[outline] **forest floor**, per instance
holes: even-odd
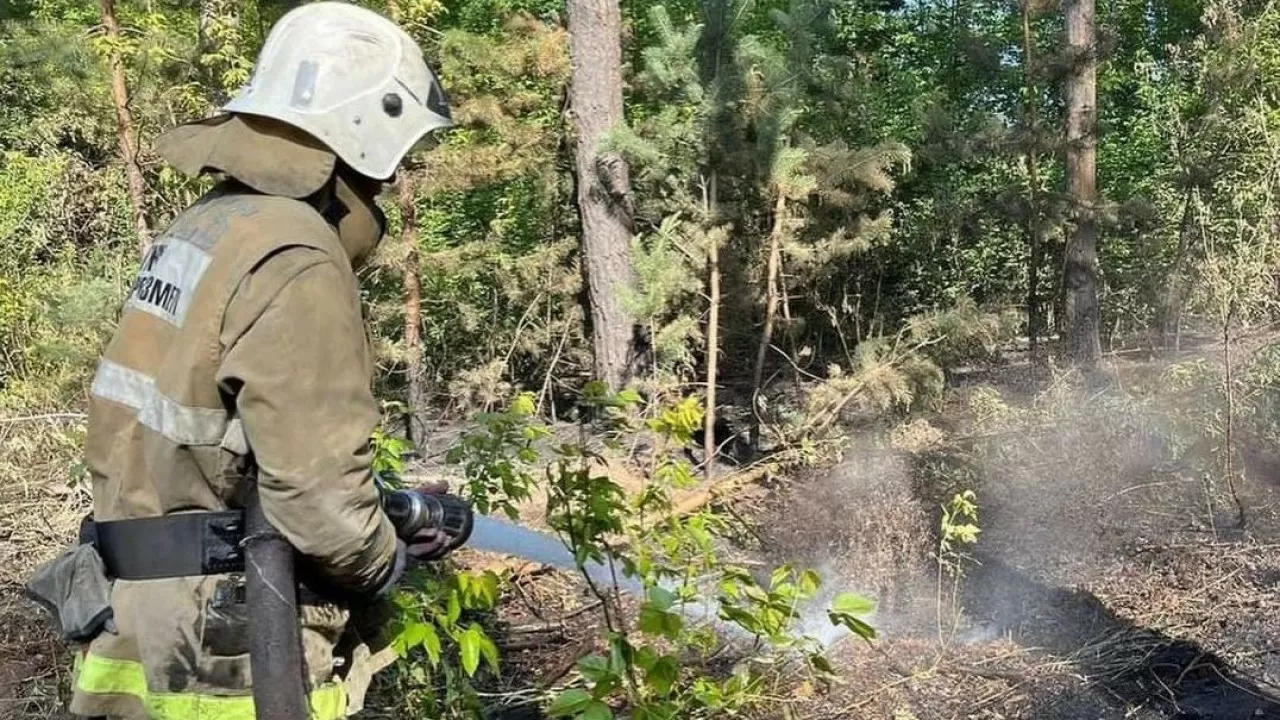
[[[802,682],[781,686],[790,719],[1221,720],[1280,716],[1280,451],[1245,447],[1235,491],[1245,512],[1244,525],[1222,475],[1183,448],[1173,449],[1162,430],[1171,423],[1159,410],[1106,399],[1159,375],[1158,363],[1138,359],[1116,367],[1112,388],[1051,400],[1068,409],[1051,422],[1008,421],[995,431],[976,432],[961,380],[953,401],[929,421],[953,439],[933,446],[894,446],[854,438],[841,463],[745,486],[724,503],[742,522],[741,539],[726,548],[737,561],[763,572],[783,562],[818,569],[827,583],[823,600],[844,589],[868,594],[880,602],[872,623],[880,634],[872,646],[851,637],[833,638],[827,653],[842,680],[830,685]],[[8,568],[0,578],[0,718],[62,718],[59,697],[66,688],[68,657],[16,588],[29,569],[83,500],[74,490],[18,494],[10,487],[3,496],[9,530],[0,534],[0,553]],[[503,651],[504,676],[486,697],[507,706],[502,718],[537,718],[531,700],[571,676],[574,660],[595,650],[602,635],[595,603],[582,586],[562,574],[517,563],[520,572],[504,599],[495,634]],[[935,558],[940,501],[957,489],[976,490],[982,531],[957,578],[939,575]],[[1012,409],[1048,404],[1043,384],[1007,368],[980,381],[999,388]],[[396,698],[374,696],[366,718],[404,717]],[[492,556],[460,553],[472,566],[500,562]]]
[[[837,583],[843,578],[880,599],[881,611],[873,622],[882,632],[874,648],[846,639],[831,650],[831,659],[847,681],[797,710],[797,716],[819,718],[1018,718],[1027,720],[1200,718],[1218,720],[1280,717],[1280,488],[1259,485],[1245,490],[1249,521],[1243,532],[1220,517],[1217,533],[1202,520],[1204,497],[1199,481],[1154,472],[1098,484],[1087,476],[1051,477],[1012,473],[985,478],[979,493],[982,532],[956,588],[944,577],[941,597],[933,560],[900,565],[887,574],[880,558],[906,556],[873,535],[901,500],[883,501],[893,473],[869,472],[866,458],[854,458],[832,473],[798,481],[765,501],[787,517],[806,517],[805,524],[776,523],[769,536],[775,557],[825,562],[826,575]]]
[[[931,422],[968,439],[912,451],[853,448],[835,468],[812,472],[740,501],[759,525],[765,558],[818,568],[831,584],[877,597],[879,638],[873,647],[847,637],[828,651],[844,682],[793,707],[795,718],[1111,720],[1280,718],[1280,449],[1244,448],[1236,483],[1244,524],[1218,465],[1187,447],[1176,451],[1167,441],[1174,411],[1125,401],[1132,386],[1158,382],[1167,361],[1114,361],[1108,386],[1090,394],[1058,393],[1008,367],[983,382],[1002,391],[1010,406],[1056,404],[1053,420],[1011,421],[995,432],[972,433],[972,407],[953,401]],[[958,578],[939,575],[935,557],[941,501],[960,488],[976,490],[982,531]]]
[[[744,523],[743,541],[728,548],[738,561],[764,571],[783,563],[818,569],[828,584],[821,601],[843,590],[862,592],[880,602],[872,623],[881,635],[872,646],[847,635],[832,642],[827,653],[842,679],[828,686],[801,681],[781,687],[789,719],[1234,720],[1280,716],[1280,451],[1243,447],[1235,490],[1245,523],[1218,466],[1194,448],[1173,449],[1165,432],[1173,422],[1161,409],[1119,401],[1127,384],[1158,381],[1164,362],[1115,361],[1111,385],[1094,393],[1058,399],[1057,422],[1012,423],[975,441],[911,451],[855,442],[840,464],[742,488],[727,504]],[[599,631],[583,590],[558,574],[528,576],[508,610],[508,672],[502,692],[550,686],[568,675],[575,657],[594,650]],[[959,578],[939,574],[935,554],[940,501],[959,488],[977,491],[982,533],[965,558]],[[1045,394],[1008,369],[982,382],[1000,388],[1011,406],[1044,404]],[[968,431],[971,411],[954,402],[931,421],[958,436]],[[821,626],[821,602],[803,619],[809,629]]]

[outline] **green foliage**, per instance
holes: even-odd
[[[959,572],[959,561],[963,556],[963,548],[976,543],[980,532],[978,525],[978,507],[976,503],[976,494],[971,490],[965,490],[954,495],[942,508],[942,515],[940,520],[939,561],[948,567],[949,572]]]
[[[875,602],[854,593],[842,593],[833,600],[832,605],[828,613],[830,621],[834,624],[846,627],[855,634],[865,640],[873,640],[876,636],[875,629],[862,618],[875,611]]]
[[[489,413],[478,416],[479,429],[466,435],[447,452],[447,462],[461,466],[466,476],[466,495],[478,511],[484,514],[499,511],[514,519],[518,518],[517,504],[530,498],[536,482],[533,469],[539,455],[535,443],[550,436],[550,430],[534,419],[535,400],[530,393],[518,395],[508,410],[498,413]]]
[[[680,375],[689,375],[696,364],[692,348],[702,340],[697,318],[686,310],[693,301],[701,286],[699,271],[704,259],[692,254],[701,250],[686,237],[690,227],[673,215],[664,219],[656,232],[650,235],[642,234],[633,239],[631,247],[632,263],[636,273],[636,285],[628,290],[626,301],[630,312],[648,326],[658,369]]]
[[[398,487],[400,478],[403,474],[407,466],[405,457],[413,448],[413,444],[407,439],[388,434],[384,429],[380,428],[374,431],[371,440],[373,450],[372,469],[375,475],[385,482],[394,487]]]
[[[800,605],[814,597],[820,587],[820,577],[810,569],[799,573],[785,564],[772,572],[768,587],[760,587],[746,571],[736,569],[726,572],[719,585],[722,617],[734,622],[754,635],[766,638],[777,647],[787,647],[799,640],[787,636],[797,618]]]
[[[937,629],[940,643],[946,645],[959,622],[960,611],[960,583],[965,571],[965,563],[970,559],[966,548],[976,543],[981,530],[978,525],[978,510],[975,491],[967,489],[954,494],[941,508],[938,545],[935,557],[938,569],[937,575],[936,602]],[[944,598],[948,593],[944,580],[944,575],[952,579],[949,591],[949,608],[945,607],[948,601]],[[949,618],[943,615],[949,611]]]
[[[396,613],[392,628],[394,635],[393,647],[404,660],[398,670],[403,680],[432,689],[427,693],[414,693],[414,697],[424,704],[423,711],[435,716],[467,715],[479,711],[480,704],[472,682],[483,667],[495,675],[500,669],[499,650],[479,620],[496,607],[500,593],[500,580],[493,572],[467,573],[436,568],[413,570],[394,596]]]
[[[430,151],[413,156],[405,173],[415,185],[412,200],[423,302],[420,355],[432,390],[462,415],[503,406],[522,388],[541,387],[548,376],[575,373],[590,362],[583,352],[583,314],[578,301],[582,278],[575,255],[571,180],[559,167],[565,126],[560,109],[568,75],[567,36],[561,28],[517,11],[487,20],[482,30],[467,19],[474,6],[445,8],[436,20],[436,32],[425,32],[450,96],[456,126]],[[377,330],[378,355],[396,369],[408,362],[405,345],[402,280],[407,248],[402,242],[387,242],[366,277],[370,316]],[[392,239],[403,230],[404,206],[399,202],[389,209]],[[382,378],[386,393],[404,393],[403,376],[393,372]]]
[[[596,470],[604,459],[578,446],[564,444],[554,450],[558,461],[549,474],[548,518],[582,566],[591,561],[612,565],[615,573],[640,580],[646,592],[632,623],[614,606],[612,593],[583,573],[604,607],[609,636],[609,653],[582,659],[577,667],[587,687],[566,689],[552,703],[547,713],[556,717],[610,717],[622,706],[630,717],[670,718],[734,713],[763,702],[762,689],[767,676],[782,658],[798,655],[812,671],[825,675],[832,672],[816,641],[797,632],[797,621],[822,584],[816,572],[780,566],[763,586],[747,571],[723,562],[715,548],[715,534],[726,527],[726,520],[706,511],[683,517],[672,514],[672,491],[689,483],[695,477],[686,459],[672,451],[687,444],[702,421],[703,411],[696,399],[688,398],[656,410],[646,424],[659,450],[647,486],[630,503],[617,485]],[[692,660],[712,652],[714,634],[705,621],[710,615],[757,639],[759,652],[727,677],[707,676]],[[844,593],[830,610],[827,619],[869,639],[874,633],[862,618],[874,608],[870,601]],[[583,399],[614,426],[628,425],[638,398],[631,394],[611,395],[596,388]],[[617,534],[629,539],[624,550],[609,542]],[[706,597],[708,577],[717,600],[709,605]]]
[[[1242,410],[1244,423],[1261,444],[1273,447],[1280,442],[1280,345],[1272,344],[1261,349],[1247,361],[1240,374]]]
[[[18,152],[0,154],[0,347],[0,409],[60,409],[80,406],[83,385],[91,375],[100,349],[114,327],[116,308],[124,292],[125,276],[130,270],[113,246],[93,247],[94,233],[111,230],[114,222],[126,223],[120,195],[103,194],[83,167],[68,155],[31,156]]]
[[[968,296],[960,296],[953,307],[912,317],[907,322],[910,333],[914,340],[925,345],[923,351],[941,367],[948,368],[974,362],[991,362],[999,359],[1001,352],[1013,337],[1020,320],[1015,312],[985,312]]]

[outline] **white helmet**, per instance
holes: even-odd
[[[223,110],[273,118],[303,130],[316,137],[356,172],[381,181],[390,178],[413,145],[429,132],[452,125],[447,98],[412,38],[394,23],[372,11],[341,2],[318,2],[301,6],[287,13],[272,29],[261,52],[250,81]]]

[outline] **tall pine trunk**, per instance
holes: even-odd
[[[766,269],[766,309],[764,323],[755,361],[752,398],[753,412],[751,443],[753,449],[759,449],[760,423],[758,399],[762,389],[764,373],[768,351],[771,346],[780,300],[779,278],[781,261],[781,245],[786,213],[786,197],[779,191],[774,210],[774,222],[769,241],[769,248]]]
[[[1041,214],[1038,134],[1039,130],[1037,90],[1033,64],[1034,47],[1031,26],[1031,0],[1022,0],[1021,11],[1025,103],[1024,108],[1024,126],[1027,146],[1024,159],[1028,178],[1027,219],[1028,262],[1027,269],[1027,309],[1029,348],[1032,362],[1037,364],[1041,361],[1040,340],[1045,335],[1045,317],[1039,289],[1041,268],[1044,254],[1041,227]]]
[[[570,105],[577,132],[576,162],[578,207],[581,221],[583,259],[590,310],[596,376],[615,390],[623,386],[630,377],[633,357],[633,319],[624,305],[625,292],[634,284],[634,273],[630,258],[631,224],[629,171],[624,159],[615,154],[601,155],[598,148],[604,135],[624,121],[622,92],[621,15],[618,0],[568,0],[568,23],[572,69]]]
[[[1066,79],[1066,168],[1067,192],[1071,206],[1072,226],[1065,248],[1063,284],[1066,354],[1088,371],[1097,365],[1100,355],[1097,242],[1098,232],[1096,213],[1097,193],[1096,180],[1097,114],[1095,0],[1065,0],[1064,7],[1070,66]]]
[[[721,278],[719,263],[720,232],[715,226],[718,203],[718,175],[713,171],[710,177],[704,201],[709,230],[708,235],[707,261],[709,308],[707,329],[706,388],[706,410],[704,422],[704,472],[707,480],[713,480],[717,446],[716,433],[719,333]]]
[[[99,6],[105,34],[111,45],[109,60],[111,95],[117,122],[117,137],[119,153],[125,168],[130,206],[141,251],[145,251],[150,245],[150,230],[146,214],[146,187],[138,160],[139,147],[133,118],[130,108],[130,101],[123,60],[119,48],[121,33],[116,13],[114,0],[99,0]]]
[[[421,333],[421,272],[418,242],[415,183],[413,173],[405,171],[400,180],[397,199],[402,219],[402,241],[404,248],[403,284],[404,288],[404,341],[406,357],[408,420],[409,438],[421,447],[426,435],[426,425],[424,417],[428,402],[424,372]]]

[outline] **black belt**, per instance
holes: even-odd
[[[126,580],[142,580],[189,576],[209,575],[244,571],[244,556],[241,544],[244,537],[244,513],[240,510],[182,513],[148,518],[95,522],[92,533],[96,534],[96,545],[110,577]]]

